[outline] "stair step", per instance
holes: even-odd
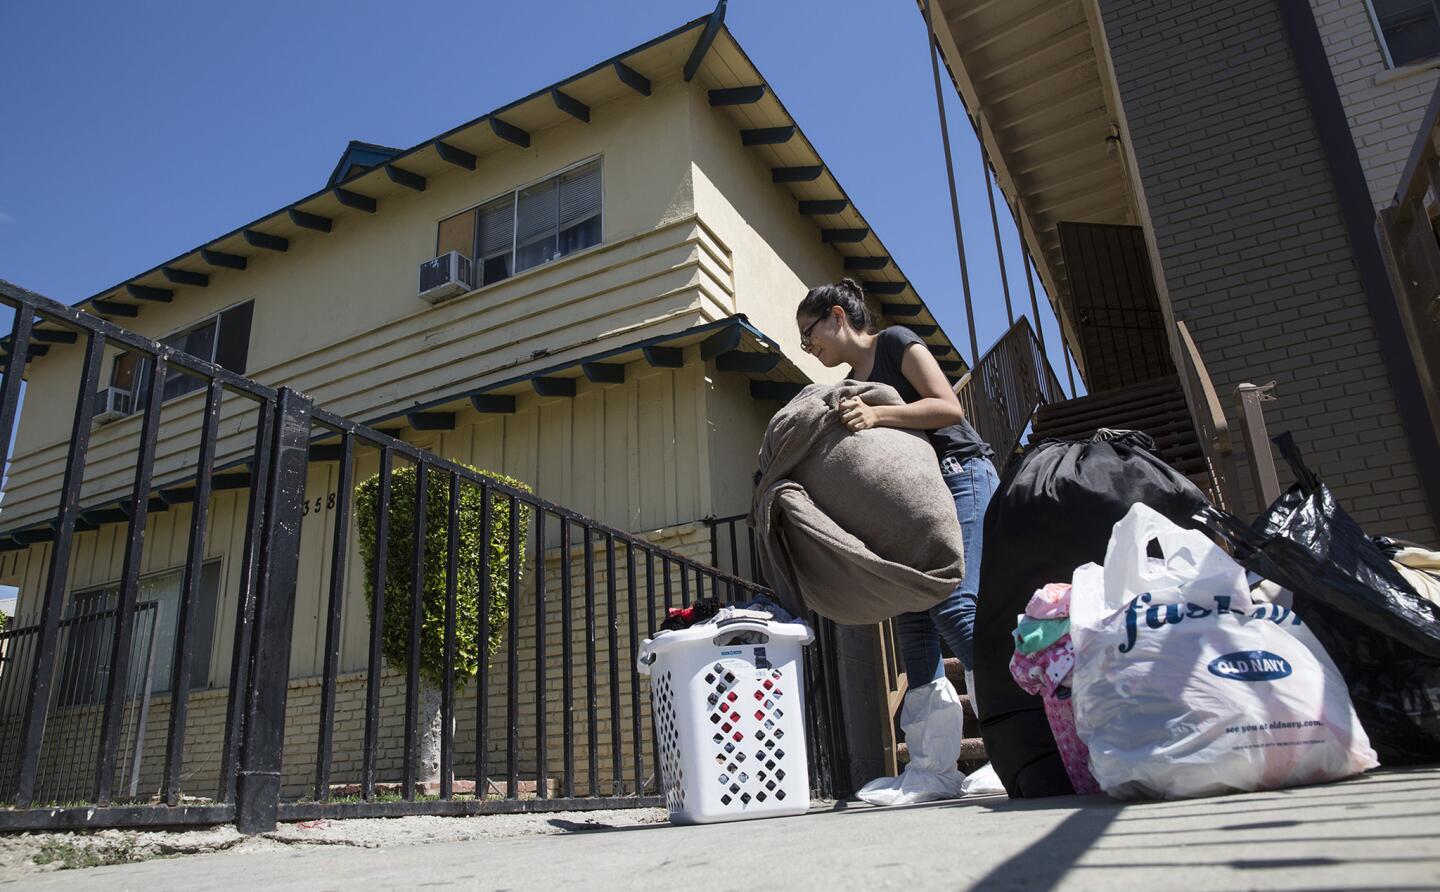
[[[1197,437],[1192,436],[1177,436],[1168,438],[1164,444],[1157,443],[1161,456],[1167,458],[1172,457],[1203,456],[1203,450]]]
[[[1166,462],[1181,474],[1192,477],[1199,476],[1209,480],[1209,468],[1203,456],[1198,458],[1190,458],[1174,462]],[[1207,481],[1205,485],[1199,486],[1203,491],[1210,485]]]
[[[957,657],[946,657],[943,662],[945,674],[960,695],[960,700],[964,709],[964,729],[973,731],[978,725],[978,719],[973,706],[971,696],[966,689],[963,664]],[[957,763],[962,770],[968,771],[977,768],[987,760],[983,739],[978,737],[962,739],[960,758]],[[896,754],[897,761],[902,764],[908,761],[908,748],[905,742],[898,742]]]
[[[1175,440],[1158,449],[1161,457],[1167,460],[1174,459],[1181,459],[1197,457],[1203,457],[1203,449],[1197,439],[1192,437],[1185,440]]]
[[[1097,402],[1117,394],[1139,394],[1158,391],[1179,386],[1179,375],[1169,374],[1107,390],[1088,393],[1075,399]]]
[[[1047,404],[1037,410],[1037,418],[1046,423],[1082,417],[1104,416],[1119,413],[1131,413],[1141,411],[1151,411],[1161,407],[1185,406],[1183,391],[1175,390],[1134,397],[1124,397],[1102,403],[1081,404],[1076,400]]]
[[[1187,477],[1197,488],[1206,493],[1207,497],[1214,495],[1209,490],[1213,484],[1207,467],[1205,471],[1198,473],[1191,473],[1185,472]]]
[[[1099,429],[1143,431],[1155,441],[1156,451],[1161,460],[1182,474],[1206,483],[1196,483],[1203,490],[1208,490],[1210,475],[1203,448],[1188,409],[1178,377],[1173,375],[1114,390],[1040,407],[1033,418],[1029,440],[1032,445],[1048,438],[1079,441],[1091,438]]]
[[[955,657],[946,657],[943,662],[945,675],[952,683],[959,693],[968,693],[965,683],[963,662]]]
[[[1144,431],[1154,439],[1158,447],[1163,449],[1172,444],[1198,442],[1194,427],[1187,416],[1184,420],[1174,421],[1158,428],[1148,428]]]
[[[1167,376],[1136,385],[1089,395],[1066,401],[1062,403],[1051,404],[1045,408],[1063,407],[1067,410],[1085,411],[1095,407],[1107,407],[1142,402],[1153,396],[1181,392],[1178,376]]]
[[[1191,426],[1188,409],[1181,403],[1152,411],[1148,410],[1124,411],[1118,409],[1111,413],[1097,413],[1054,421],[1035,420],[1032,430],[1032,438],[1050,437],[1075,439],[1089,436],[1101,427],[1116,430],[1142,430],[1153,437],[1159,435],[1177,425]]]
[[[1178,410],[1164,415],[1144,416],[1127,418],[1107,417],[1078,419],[1074,424],[1056,425],[1035,425],[1031,432],[1031,443],[1046,439],[1082,441],[1091,439],[1097,431],[1103,428],[1114,431],[1140,431],[1158,440],[1168,435],[1192,429],[1188,413],[1184,410]]]
[[[961,745],[961,752],[957,765],[964,765],[968,763],[982,763],[988,759],[985,748],[983,738],[963,738]],[[897,761],[902,764],[908,762],[908,746],[903,742],[897,745]]]

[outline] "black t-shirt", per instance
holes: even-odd
[[[921,398],[919,393],[903,374],[901,365],[904,352],[912,344],[926,345],[922,338],[906,327],[894,325],[877,333],[874,364],[868,378],[859,378],[852,367],[849,374],[852,379],[881,383],[893,386],[906,403],[913,403]],[[993,458],[993,451],[974,429],[967,419],[962,419],[959,423],[925,432],[938,457],[954,456],[962,461],[974,457]]]

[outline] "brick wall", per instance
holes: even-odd
[[[1372,199],[1377,208],[1390,204],[1440,74],[1434,61],[1413,64],[1398,70],[1387,68],[1379,37],[1364,0],[1310,0],[1366,176]]]
[[[1271,1],[1154,3],[1143,0],[1102,0],[1101,6],[1118,84],[1175,315],[1190,326],[1220,393],[1232,394],[1238,383],[1278,381],[1278,401],[1266,405],[1270,432],[1293,431],[1310,461],[1366,530],[1430,542],[1436,541],[1376,339],[1323,154],[1277,9]],[[1239,423],[1227,396],[1232,425]]]
[[[67,802],[88,800],[92,796],[103,704],[53,708],[48,718],[34,794],[37,802]],[[181,788],[183,795],[211,799],[217,794],[228,689],[211,689],[192,693],[189,697]],[[172,696],[167,694],[152,695],[144,725],[144,737],[140,744],[139,771],[136,799],[147,802],[161,792]],[[116,801],[128,800],[136,737],[139,730],[139,700],[132,700],[124,710],[116,760],[117,768],[113,791]],[[17,711],[0,722],[0,776],[5,796],[13,793],[19,753],[18,740],[21,722]]]

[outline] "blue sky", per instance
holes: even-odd
[[[709,12],[710,0],[629,0],[625,3],[319,2],[182,3],[160,0],[102,3],[51,0],[0,6],[0,267],[0,276],[70,304],[321,187],[349,139],[410,146]],[[923,19],[908,0],[730,0],[726,22],[963,352],[968,340]],[[977,145],[947,80],[946,88],[981,350],[1005,331],[1006,319]],[[1002,228],[1016,313],[1029,306],[1015,232],[1002,206]],[[1053,365],[1064,379],[1055,323],[1042,299],[1042,314]]]

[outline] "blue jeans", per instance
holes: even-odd
[[[936,680],[944,674],[940,637],[968,669],[973,669],[973,635],[977,598],[981,576],[981,557],[983,545],[983,524],[987,506],[1000,481],[991,460],[980,456],[960,462],[948,456],[941,461],[942,475],[955,501],[957,515],[963,534],[965,570],[961,584],[953,593],[928,611],[901,614],[895,618],[902,658],[911,688]]]

